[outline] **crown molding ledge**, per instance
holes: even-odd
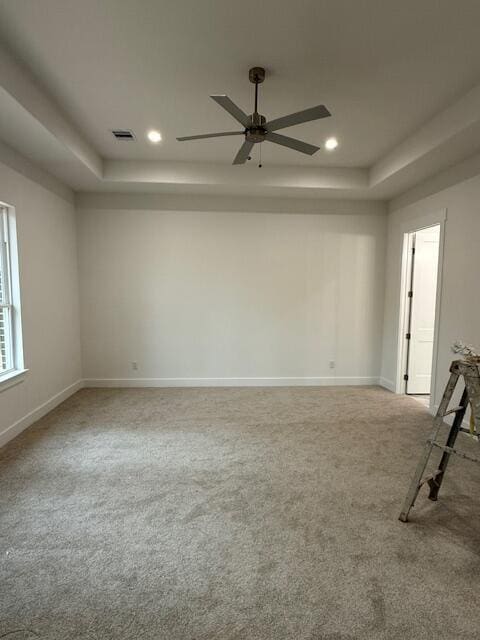
[[[113,160],[115,161],[105,161],[103,178],[105,182],[139,183],[207,185],[257,186],[278,188],[321,189],[365,189],[368,185],[368,172],[363,169],[339,168],[311,168],[303,166],[271,166],[262,168],[246,166],[240,172],[236,166],[219,164],[201,164],[160,161],[152,161],[146,162]]]
[[[75,199],[74,192],[62,182],[20,154],[5,143],[0,140],[0,162],[6,166],[55,194],[73,205]]]
[[[98,178],[102,178],[103,172],[103,160],[77,130],[62,111],[39,85],[29,70],[15,60],[11,53],[0,45],[0,87],[14,99],[24,109],[60,142],[84,165]]]
[[[76,193],[76,207],[79,212],[83,210],[132,210],[218,212],[266,213],[342,215],[385,215],[387,211],[386,202],[374,200],[312,199],[302,198],[268,197],[204,195],[129,193]]]

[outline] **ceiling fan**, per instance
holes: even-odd
[[[244,131],[211,133],[177,138],[178,141],[185,141],[218,137],[241,135],[246,138],[233,161],[234,165],[243,164],[249,159],[251,151],[255,143],[266,141],[284,146],[308,155],[312,155],[318,151],[319,147],[307,143],[296,139],[275,133],[275,131],[288,127],[310,121],[327,117],[331,115],[325,105],[320,105],[298,112],[272,120],[267,122],[265,117],[258,113],[258,85],[265,80],[265,69],[261,67],[254,67],[249,70],[249,79],[255,86],[255,98],[254,111],[253,115],[247,115],[227,95],[215,95],[209,96],[244,127]]]

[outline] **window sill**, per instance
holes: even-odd
[[[11,371],[0,376],[0,393],[5,390],[17,384],[21,383],[25,379],[28,369],[24,369],[18,370]]]

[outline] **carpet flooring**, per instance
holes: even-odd
[[[423,490],[407,525],[398,521],[398,515],[431,420],[420,403],[375,387],[338,387],[332,388],[102,389],[83,389],[0,450],[1,565],[0,637],[12,640],[52,639],[57,640],[477,640],[480,636],[480,467],[459,458],[452,461],[438,503],[429,502]],[[461,435],[461,446],[478,454],[478,445]]]

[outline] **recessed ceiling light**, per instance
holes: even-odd
[[[147,136],[149,140],[153,143],[157,143],[161,141],[162,138],[160,132],[159,132],[155,130],[152,130],[148,132]]]
[[[334,137],[329,137],[325,142],[325,148],[328,150],[333,150],[338,147],[338,142],[336,138]]]

